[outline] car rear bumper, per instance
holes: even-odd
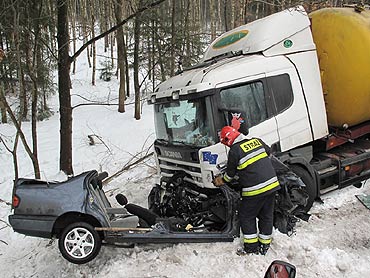
[[[56,217],[50,216],[36,216],[14,215],[9,215],[9,222],[15,232],[17,232],[29,236],[48,238],[52,238],[52,231],[53,227]]]

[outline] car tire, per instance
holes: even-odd
[[[315,199],[317,196],[317,188],[313,178],[311,176],[308,171],[303,168],[303,167],[296,165],[290,165],[291,170],[299,177],[301,178],[303,182],[306,186],[306,191],[309,197],[307,203],[308,204],[304,207],[304,211],[307,212],[310,210],[313,204]]]
[[[62,256],[70,262],[76,264],[83,264],[88,262],[94,259],[98,254],[100,250],[101,246],[101,239],[97,231],[89,224],[85,222],[77,222],[71,224],[64,228],[59,238],[58,246]]]

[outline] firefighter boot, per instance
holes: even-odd
[[[270,244],[265,244],[259,243],[259,252],[261,255],[265,255],[270,247]]]
[[[254,254],[258,255],[259,254],[258,245],[256,244],[244,244],[244,247],[241,247],[237,249],[237,254],[241,256],[246,255],[250,255]]]

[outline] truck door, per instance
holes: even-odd
[[[274,112],[277,124],[277,128],[280,140],[280,150],[285,151],[306,143],[311,141],[312,137],[309,119],[303,93],[299,79],[296,73],[293,69],[285,69],[281,72],[274,72],[273,75],[268,74],[267,80],[268,86],[275,103],[276,112]]]
[[[268,145],[273,145],[279,142],[279,138],[277,128],[277,123],[273,115],[274,108],[273,104],[266,80],[265,75],[260,75],[233,81],[233,84],[222,84],[219,95],[219,106],[223,119],[223,123],[220,125],[230,125],[231,113],[230,111],[240,112],[243,119],[244,119],[249,130],[249,136],[255,136],[263,139]]]

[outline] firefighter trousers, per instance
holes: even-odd
[[[258,243],[266,244],[270,244],[272,236],[273,222],[273,218],[275,199],[276,192],[262,196],[250,197],[243,197],[241,203],[240,202],[239,215],[240,223],[244,238],[244,245],[253,248],[258,246]],[[258,232],[257,229],[257,218],[258,220]]]

